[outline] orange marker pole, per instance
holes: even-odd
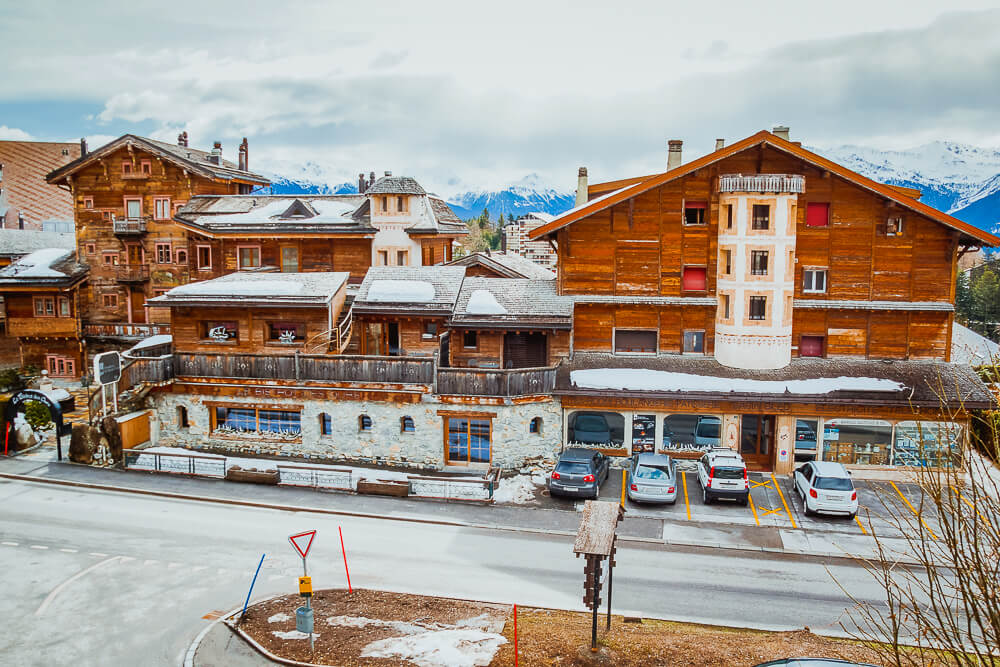
[[[342,552],[344,560],[345,570],[349,590],[349,594],[353,592],[351,586],[348,567],[346,557],[346,550],[345,550],[341,527],[338,526],[338,532],[340,536],[340,540],[342,545]]]
[[[517,620],[517,606],[515,603],[513,607],[514,621],[514,663],[515,667],[518,667],[518,643]]]

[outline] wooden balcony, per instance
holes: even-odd
[[[115,267],[115,279],[121,283],[142,283],[149,280],[149,266],[142,264],[124,264]]]
[[[155,335],[170,333],[170,326],[166,324],[105,323],[104,323],[88,323],[83,326],[84,336],[94,338],[105,338],[139,340]]]
[[[556,366],[550,367],[494,370],[490,369],[451,368],[439,368],[437,374],[437,394],[505,397],[550,394],[555,387],[556,377]]]
[[[140,217],[136,218],[131,218],[115,219],[113,222],[113,231],[115,235],[126,236],[142,235],[146,233],[149,217]]]
[[[719,176],[719,193],[745,192],[750,193],[805,193],[805,180],[803,175],[775,174],[729,174]]]
[[[187,354],[179,353],[174,355],[174,368],[177,376],[249,379],[284,379],[282,380],[432,385],[434,378],[434,358],[419,359],[398,357],[354,356],[229,354]]]
[[[30,317],[28,318],[10,318],[6,319],[7,334],[12,337],[76,337],[79,333],[76,318],[70,317]]]

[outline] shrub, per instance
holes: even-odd
[[[38,401],[29,401],[25,403],[25,418],[28,424],[36,431],[47,428],[52,422],[48,406]]]

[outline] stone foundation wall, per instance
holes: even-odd
[[[157,393],[151,396],[157,423],[150,428],[169,444],[234,454],[280,456],[350,463],[382,463],[421,469],[439,470],[445,468],[444,417],[437,414],[438,410],[453,412],[494,413],[492,435],[492,466],[503,468],[520,468],[532,460],[555,457],[559,453],[562,430],[561,410],[557,401],[498,406],[480,405],[463,406],[442,403],[427,395],[420,403],[400,405],[388,402],[289,400],[271,400],[259,406],[279,410],[301,405],[301,438],[294,439],[230,436],[210,433],[210,407],[204,403],[247,405],[246,399],[228,399],[190,394]],[[332,416],[332,434],[321,435],[321,412]],[[414,432],[401,432],[401,418],[405,416],[412,417],[415,428]],[[359,430],[359,418],[363,413],[372,419],[372,429],[364,432]],[[178,407],[186,408],[189,427],[184,428],[179,425]],[[530,421],[537,417],[542,419],[541,433],[529,433]]]

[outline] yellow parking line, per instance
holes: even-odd
[[[752,495],[748,494],[748,499],[751,510],[755,519],[757,526],[760,526],[760,522],[752,497]]]
[[[687,516],[687,520],[691,520],[690,506],[689,502],[688,491],[686,480],[686,472],[682,472],[682,477],[684,494]]]
[[[769,481],[758,482],[756,481],[750,480],[751,487],[749,488],[756,488],[764,486],[770,486],[771,482]]]
[[[778,483],[772,472],[771,476],[774,483],[775,488],[777,489],[786,513],[793,527],[797,529],[796,523],[788,508],[785,498]]]
[[[781,507],[769,510],[768,510],[762,513],[761,516],[767,516],[771,514],[774,514],[785,511],[780,508]]]
[[[903,501],[911,510],[932,537],[936,540],[938,539],[935,534],[920,515],[920,514],[913,506],[908,499],[905,498],[893,481],[889,482]]]
[[[625,506],[626,493],[627,477],[627,470],[623,468],[622,471],[621,497],[620,502],[621,507]]]
[[[956,489],[953,485],[949,485],[954,493],[964,502],[972,509],[974,510],[984,524],[988,523],[985,518],[981,512],[967,499],[963,495],[960,490]]]
[[[857,515],[854,516],[855,520],[861,529],[863,533],[863,534],[867,534],[867,532]]]

